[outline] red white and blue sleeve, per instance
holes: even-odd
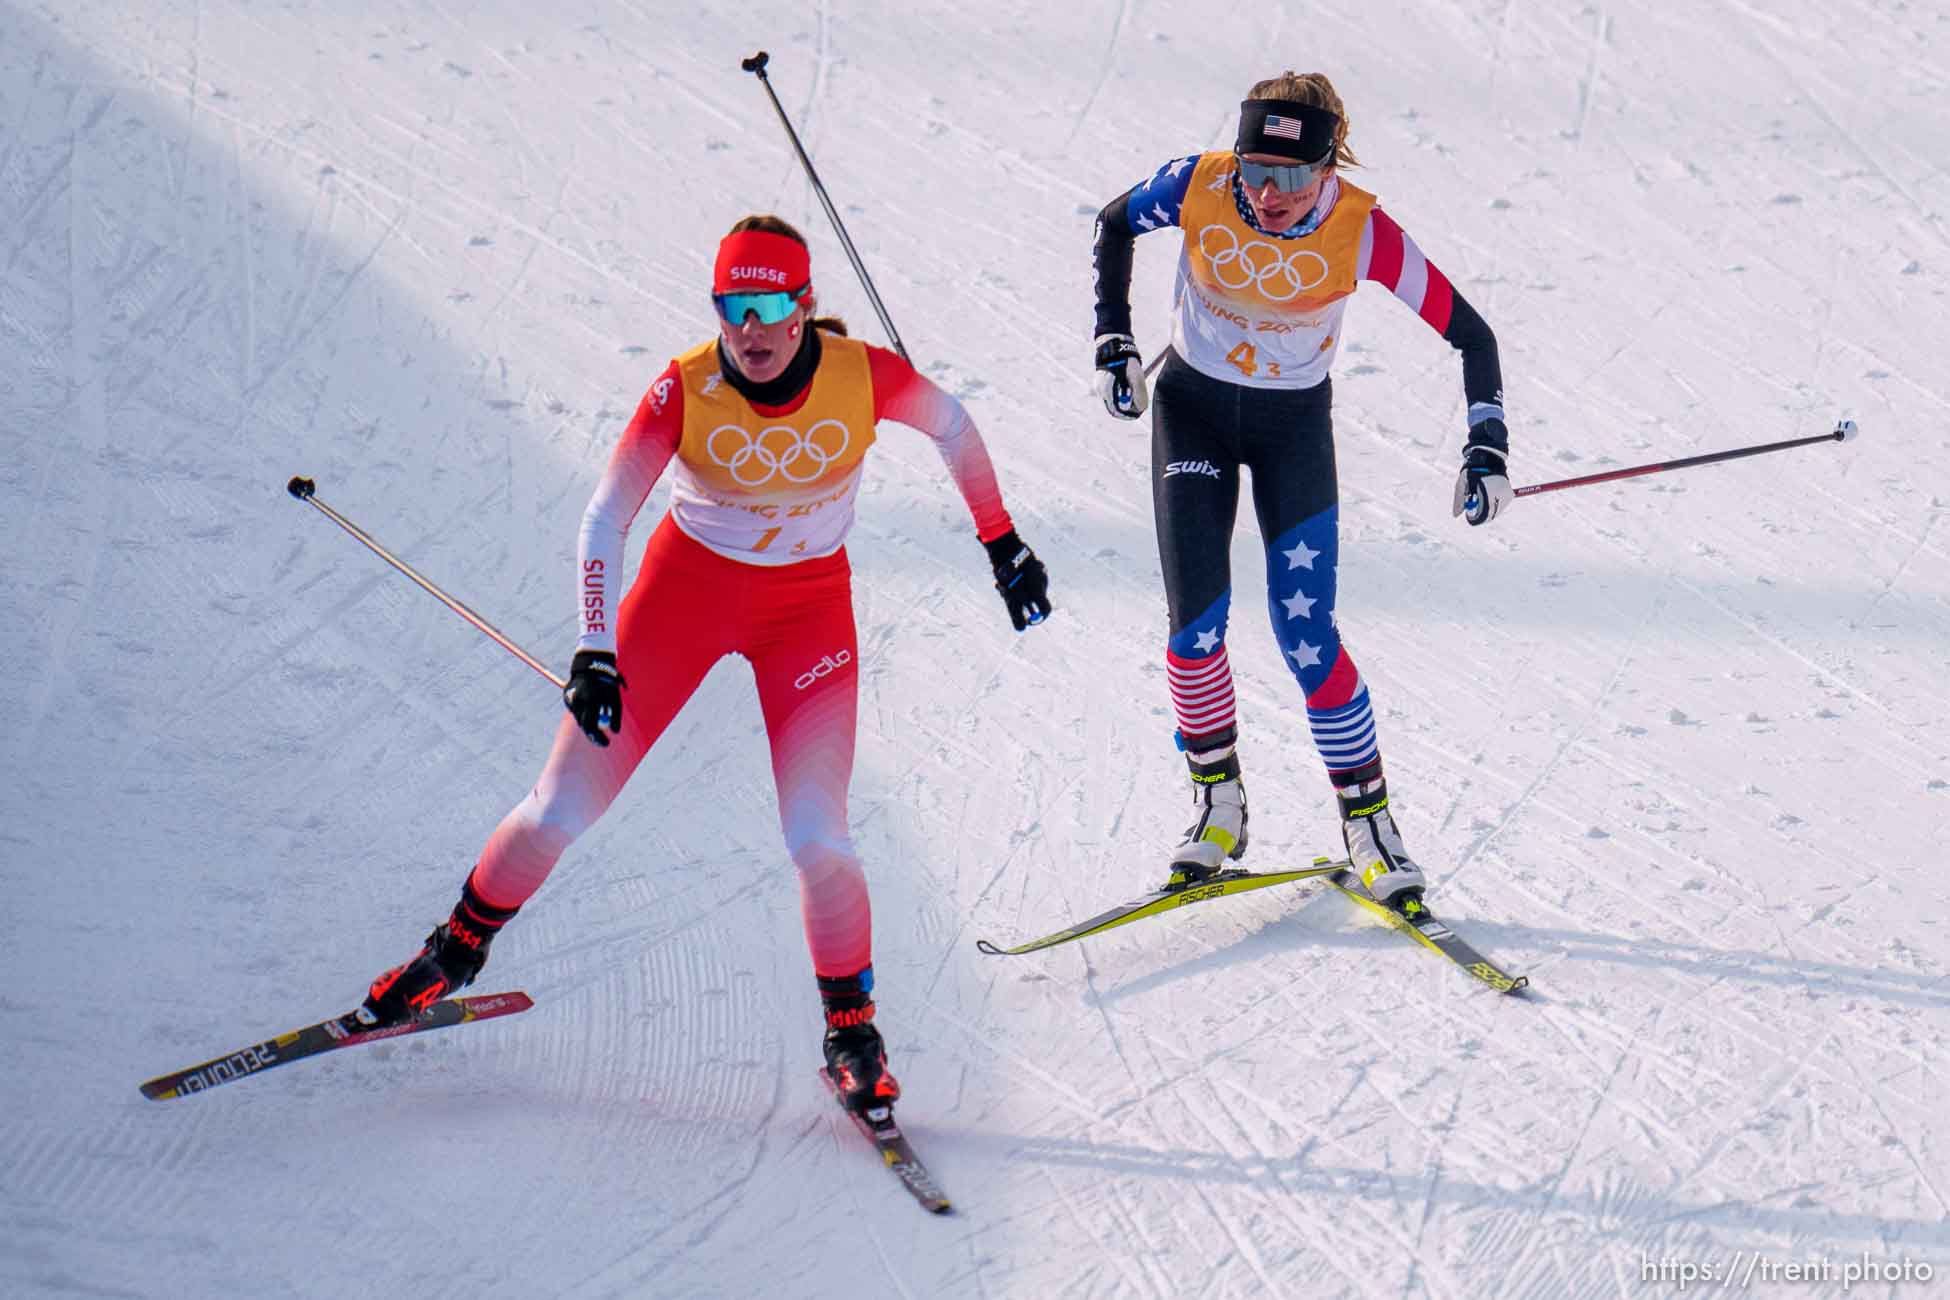
[[[1129,298],[1134,242],[1139,234],[1177,226],[1198,154],[1170,160],[1147,179],[1110,202],[1100,213],[1096,223],[1093,255],[1096,277],[1096,335],[1132,333]]]
[[[932,439],[975,523],[980,541],[989,542],[1008,533],[1014,528],[1004,505],[993,465],[979,431],[961,403],[924,376],[899,354],[867,344],[876,423],[884,418],[910,426]]]
[[[1428,260],[1410,236],[1378,206],[1371,208],[1359,250],[1357,279],[1374,281],[1386,287],[1462,354],[1465,394],[1469,404],[1468,423],[1472,430],[1487,419],[1505,420],[1497,340],[1488,325],[1437,266]]]
[[[683,388],[675,360],[647,390],[617,446],[585,512],[579,532],[576,600],[579,634],[576,649],[616,653],[616,618],[625,585],[622,570],[627,533],[649,494],[681,443],[683,424]]]

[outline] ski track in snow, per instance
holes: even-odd
[[[1077,8],[769,4],[725,15],[616,0],[273,12],[227,0],[166,0],[140,15],[87,1],[0,11],[0,625],[13,649],[0,858],[10,909],[0,1019],[28,1100],[0,1124],[0,1289],[12,1295],[929,1296],[1621,1297],[1681,1294],[1643,1262],[1910,1256],[1950,1270],[1950,938],[1937,870],[1950,839],[1950,579],[1940,346],[1950,326],[1943,58],[1950,14],[1871,1],[1648,11],[1525,3],[1240,11],[1102,0]],[[812,239],[823,305],[878,342],[879,325],[743,56],[757,49],[919,366],[975,414],[1022,532],[1051,566],[1056,616],[1013,635],[932,446],[896,425],[880,431],[852,538],[863,694],[850,820],[874,890],[881,1024],[907,1095],[901,1119],[959,1211],[922,1217],[816,1083],[820,1023],[749,670],[716,668],[616,805],[500,940],[481,988],[530,990],[526,1015],[349,1051],[160,1107],[136,1096],[140,1079],[343,1008],[442,915],[487,832],[533,782],[559,718],[551,691],[282,490],[293,473],[546,662],[566,657],[575,523],[648,378],[712,326],[704,285],[718,233],[754,205],[786,215]],[[1284,66],[1334,75],[1372,188],[1499,333],[1519,480],[1534,482],[1863,422],[1860,441],[1531,499],[1485,530],[1446,514],[1463,410],[1455,357],[1386,295],[1356,298],[1335,375],[1343,537],[1338,618],[1372,693],[1403,827],[1459,932],[1534,981],[1528,999],[1498,999],[1313,883],[1244,895],[1019,959],[979,956],[972,940],[1030,937],[1150,888],[1187,809],[1160,657],[1164,612],[1149,514],[1148,427],[1103,419],[1088,388],[1089,238],[1100,206],[1170,157],[1230,141],[1230,103]],[[1303,709],[1263,620],[1261,544],[1247,510],[1235,538],[1232,646],[1260,870],[1339,849]],[[1131,300],[1147,356],[1164,342],[1175,246],[1141,241]]]

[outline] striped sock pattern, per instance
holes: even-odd
[[[1348,772],[1377,760],[1379,755],[1376,729],[1367,688],[1363,685],[1345,705],[1330,709],[1309,707],[1308,718],[1313,740],[1329,773]]]
[[[1212,655],[1198,659],[1186,659],[1168,651],[1166,656],[1169,685],[1180,735],[1189,741],[1234,728],[1236,721],[1235,695],[1228,653],[1221,644]]]

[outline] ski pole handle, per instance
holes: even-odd
[[[1855,438],[1859,431],[1853,419],[1841,419],[1830,433],[1722,451],[1515,488],[1514,495],[1519,498],[1546,492],[1596,484],[1667,471],[1704,465],[1827,442],[1846,442]]]
[[[559,689],[565,689],[567,683],[489,624],[465,605],[452,597],[388,551],[362,529],[317,497],[315,481],[302,477],[292,477],[286,488],[293,497],[314,507],[381,558],[495,642],[547,679]]]
[[[796,131],[766,74],[770,54],[762,50],[740,61],[741,69],[755,74],[763,87],[818,198],[895,351],[905,360],[911,360],[885,305]]]

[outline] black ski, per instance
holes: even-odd
[[[1410,914],[1375,899],[1351,870],[1342,869],[1329,876],[1329,882],[1358,904],[1386,920],[1390,925],[1452,961],[1465,972],[1501,993],[1520,994],[1528,987],[1528,976],[1509,974],[1464,941],[1417,900]]]
[[[202,1091],[327,1051],[525,1011],[534,1004],[524,991],[498,994],[465,996],[441,1001],[413,1020],[376,1030],[360,1026],[351,1013],[325,1020],[189,1068],[155,1078],[141,1085],[142,1095],[152,1100],[166,1100]]]
[[[977,939],[977,949],[987,955],[1020,955],[1090,936],[1170,910],[1260,888],[1324,876],[1330,877],[1348,864],[1320,859],[1308,868],[1259,873],[1238,869],[1223,871],[1198,883],[1168,884],[1155,891],[1062,930],[1013,947],[1001,948],[985,939]]]
[[[893,1117],[891,1105],[869,1106],[864,1113],[857,1112],[840,1103],[842,1109],[875,1147],[886,1166],[924,1209],[936,1214],[952,1214],[952,1203],[917,1156]],[[817,1074],[838,1102],[839,1096],[837,1086],[825,1069],[821,1067]]]

